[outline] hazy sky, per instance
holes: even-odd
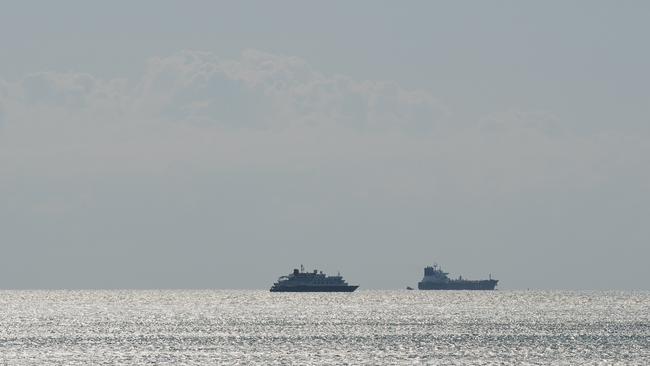
[[[499,278],[501,288],[650,289],[650,46],[650,2],[577,1],[565,2],[478,1],[418,2],[340,1],[315,2],[69,1],[45,2],[1,2],[0,17],[0,288],[267,288],[279,276],[302,264],[341,274],[363,288],[402,288],[421,280],[423,266],[437,261],[454,276]]]

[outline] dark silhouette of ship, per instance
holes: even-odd
[[[312,272],[304,272],[304,268],[301,264],[301,270],[294,269],[292,274],[280,277],[273,285],[270,290],[272,292],[354,292],[358,287],[358,285],[350,285],[344,280],[340,274],[333,276],[328,276],[321,271],[315,270]]]
[[[418,284],[418,289],[421,290],[494,290],[499,280],[492,279],[490,275],[488,280],[471,280],[463,279],[461,275],[458,279],[451,279],[448,277],[448,273],[443,271],[439,265],[435,264],[432,266],[428,266],[424,268],[424,277]]]

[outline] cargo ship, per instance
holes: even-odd
[[[321,271],[315,270],[312,272],[306,272],[301,264],[301,270],[294,269],[292,273],[281,277],[274,283],[270,289],[271,292],[354,292],[359,286],[357,285],[349,285],[340,274],[333,276],[329,276]]]
[[[450,279],[448,276],[449,273],[443,271],[441,267],[436,264],[432,266],[428,266],[424,268],[424,277],[418,284],[418,289],[421,290],[494,290],[499,280],[492,279],[490,273],[489,279],[483,280],[471,280],[463,279],[461,275],[458,279]]]

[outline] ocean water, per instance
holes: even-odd
[[[267,291],[213,290],[188,291],[163,290],[125,291],[0,291],[0,365],[97,365],[120,364],[149,365],[306,364],[330,364],[531,365],[650,365],[650,292],[468,291],[437,292],[361,290],[351,294],[327,293],[299,294],[271,293]]]

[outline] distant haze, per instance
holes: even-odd
[[[3,5],[0,22],[0,288],[268,288],[276,278],[301,265],[340,274],[363,289],[415,287],[425,265],[437,262],[454,277],[499,279],[501,289],[649,289],[650,267],[650,66],[650,3],[630,1],[621,3],[593,1],[523,3],[515,1],[475,2],[258,2],[248,3],[142,1],[97,3],[64,1],[33,4],[19,1]]]

